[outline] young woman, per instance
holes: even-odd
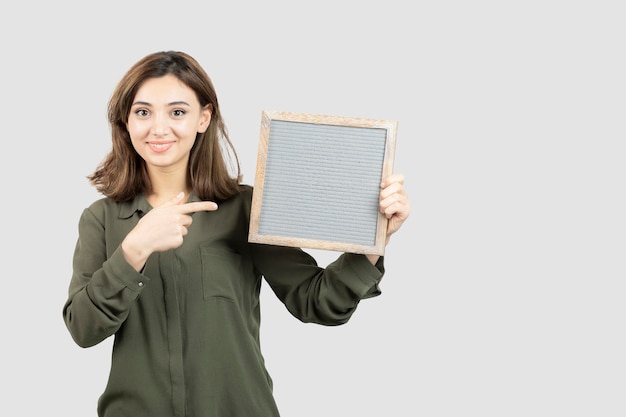
[[[308,254],[300,249],[247,243],[252,187],[241,183],[239,162],[224,125],[213,83],[198,62],[186,53],[171,51],[149,54],[130,68],[114,90],[107,110],[112,132],[112,150],[88,179],[104,197],[91,204],[81,215],[68,297],[63,309],[63,318],[76,344],[89,348],[114,335],[111,369],[106,387],[98,402],[97,411],[100,417],[145,416],[241,417],[245,416],[270,417],[279,415],[272,393],[272,380],[264,365],[259,339],[260,312],[259,295],[263,278],[297,320],[335,326],[349,321],[360,300],[380,294],[378,286],[384,272],[383,257],[345,253],[324,269]],[[403,186],[404,176],[395,173],[381,182],[380,209],[388,219],[387,238],[397,231],[409,214],[410,206]]]

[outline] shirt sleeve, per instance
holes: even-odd
[[[78,238],[73,257],[73,272],[66,301],[63,308],[63,317],[68,330],[77,344],[83,347],[93,346],[115,333],[126,319],[130,307],[139,295],[144,285],[149,279],[132,268],[125,259],[119,246],[108,257],[105,239],[106,233],[103,221],[91,209],[85,209],[80,217]]]
[[[275,294],[292,314],[301,321],[329,325],[339,325],[347,322],[355,311],[361,300],[381,295],[379,284],[384,274],[384,260],[381,256],[376,265],[372,265],[365,255],[346,253],[342,254],[325,268],[319,267],[313,257],[301,249],[267,245],[256,244],[254,250],[255,265]]]

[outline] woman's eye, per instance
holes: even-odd
[[[175,110],[171,113],[175,116],[180,117],[178,116],[183,116],[185,113],[185,111],[183,110],[177,109],[179,110]]]
[[[148,115],[150,113],[147,110],[143,109],[137,109],[135,113],[139,116],[144,117]]]

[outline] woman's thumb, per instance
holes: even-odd
[[[180,192],[169,200],[162,204],[162,206],[168,206],[175,205],[179,204],[184,201],[185,192]]]

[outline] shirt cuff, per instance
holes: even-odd
[[[112,276],[124,284],[129,290],[139,293],[150,280],[148,277],[138,272],[129,264],[124,256],[120,245],[114,252],[107,262],[108,267]]]

